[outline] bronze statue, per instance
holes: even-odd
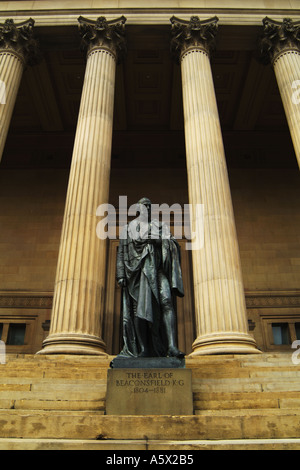
[[[184,296],[180,260],[180,248],[177,242],[170,232],[166,224],[160,222],[156,219],[151,220],[151,201],[143,197],[138,203],[139,216],[124,227],[120,237],[120,242],[117,257],[117,266],[116,273],[118,285],[122,287],[122,305],[124,346],[119,356],[132,357],[174,357],[183,358],[185,354],[178,350],[176,343],[176,321],[173,300],[173,295]]]

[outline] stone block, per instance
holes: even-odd
[[[192,388],[191,371],[186,369],[108,369],[106,413],[108,415],[193,415],[193,403]]]

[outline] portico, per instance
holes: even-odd
[[[57,266],[50,330],[43,344],[42,354],[104,354],[112,352],[111,344],[119,339],[109,339],[110,345],[108,349],[104,337],[109,333],[115,338],[119,337],[118,325],[110,325],[109,308],[116,308],[117,291],[114,284],[112,255],[118,242],[110,244],[99,240],[96,235],[97,218],[96,209],[99,204],[115,201],[118,194],[118,180],[124,194],[127,186],[119,176],[126,160],[126,175],[130,174],[130,168],[152,168],[164,166],[168,175],[168,165],[178,171],[178,181],[188,180],[181,187],[180,203],[205,204],[205,243],[203,249],[191,253],[193,265],[193,282],[189,270],[189,256],[185,254],[184,262],[189,291],[180,315],[179,326],[184,329],[184,317],[192,326],[186,338],[194,331],[192,354],[245,353],[257,353],[256,343],[249,331],[242,269],[230,186],[227,171],[227,153],[224,149],[223,140],[230,150],[234,149],[232,134],[228,131],[222,136],[217,103],[218,93],[218,64],[239,60],[221,40],[233,41],[223,31],[217,32],[218,19],[200,19],[195,42],[185,37],[187,27],[194,31],[189,19],[173,18],[172,25],[177,25],[181,35],[176,50],[181,66],[173,65],[168,50],[171,41],[166,37],[171,31],[171,24],[149,28],[151,38],[164,43],[163,49],[150,47],[145,41],[139,49],[136,42],[148,31],[146,26],[134,28],[122,16],[97,25],[97,19],[80,18],[79,23],[85,28],[83,34],[87,49],[87,61],[84,65],[84,77],[74,144]],[[288,93],[282,91],[281,95],[297,155],[297,115],[284,97]],[[167,86],[161,89],[161,98],[165,99],[168,83],[172,83],[171,110],[169,118],[164,115],[165,107],[157,105],[157,88],[165,86],[165,79]],[[242,135],[254,119],[255,110],[246,118],[241,109],[236,113],[234,127]],[[164,146],[164,127],[155,127],[155,115],[171,123],[167,140],[172,144]],[[126,108],[124,88],[129,91],[135,86],[142,90],[143,97],[136,96],[135,104],[129,101]],[[129,197],[135,197],[132,183],[136,184],[136,191],[142,191],[133,172],[127,187]],[[168,61],[169,73],[160,83],[159,61]],[[140,67],[136,82],[131,82],[126,60],[134,67]],[[118,72],[117,64],[127,36],[127,54]],[[153,134],[157,136],[163,160],[155,156]],[[211,27],[211,38],[207,41],[202,39],[204,25]],[[215,61],[211,66],[211,43],[217,39]],[[143,119],[134,123],[135,132],[125,131],[133,117]],[[251,61],[251,75],[258,76],[261,72],[256,63]],[[279,84],[284,72],[285,68],[275,74]],[[165,202],[163,189],[155,202]],[[99,30],[104,34],[105,40],[99,42]],[[221,121],[226,112],[225,106],[220,110]],[[176,195],[173,191],[169,202],[176,202]],[[183,114],[180,109],[181,91],[183,96]],[[114,29],[120,24],[123,44],[120,40],[120,31]],[[179,152],[175,160],[172,154],[176,147]],[[136,158],[145,153],[142,164]],[[229,161],[234,158],[234,152],[229,152]],[[297,78],[297,70],[292,77],[293,83]],[[247,55],[240,55],[241,64]],[[180,118],[183,123],[178,135]],[[185,318],[185,308],[191,308]],[[10,140],[8,150],[14,145]],[[266,86],[266,81],[261,80],[262,86]],[[215,67],[215,77],[211,71]],[[9,164],[8,156],[4,163]]]
[[[198,463],[196,450],[299,450],[300,235],[299,134],[300,93],[299,42],[299,0],[261,0],[238,2],[234,0],[71,0],[35,1],[0,1],[0,421],[0,450],[105,450],[117,456],[118,451],[169,451],[174,463]],[[148,197],[152,203],[170,208],[170,227],[181,248],[181,269],[185,296],[176,298],[176,338],[172,338],[186,358],[146,358],[148,368],[160,365],[159,370],[140,370],[145,364],[141,357],[118,364],[122,343],[121,289],[116,282],[116,263],[121,225],[137,217],[127,209],[143,197]],[[185,210],[190,208],[192,233],[200,230],[199,240],[190,242]],[[114,225],[105,237],[105,207],[112,208]],[[127,371],[128,363],[138,369]]]

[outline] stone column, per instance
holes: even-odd
[[[4,23],[0,24],[0,162],[2,157],[8,131],[19,87],[24,69],[27,64],[32,65],[37,57],[37,43],[33,37],[33,32],[34,20],[30,18],[29,20],[17,24],[11,19],[7,19]]]
[[[105,355],[105,346],[102,336],[102,319],[105,281],[106,259],[106,240],[97,239],[96,228],[97,224],[96,211],[98,206],[108,202],[111,159],[111,151],[116,60],[125,46],[124,37],[125,17],[109,22],[104,18],[92,21],[79,17],[79,27],[84,45],[87,49],[87,61],[71,166],[55,284],[52,315],[49,335],[43,343],[42,354],[82,354]]]
[[[217,29],[217,17],[201,22],[198,17],[192,17],[190,21],[184,21],[174,17],[170,20],[172,24],[172,37],[171,48],[181,64],[188,182],[189,202],[192,206],[192,227],[197,227],[195,209],[197,204],[203,204],[204,214],[204,243],[202,248],[192,249],[196,325],[197,337],[193,344],[192,356],[208,354],[257,353],[255,342],[248,332],[245,300],[236,231],[222,138],[210,62],[210,50],[213,44]]]
[[[286,18],[282,22],[274,21],[267,17],[263,20],[264,30],[264,35],[261,41],[261,51],[264,62],[271,62],[274,70],[278,86],[281,96],[294,147],[299,166],[300,168],[300,95],[299,91],[300,87],[300,21],[296,22]]]

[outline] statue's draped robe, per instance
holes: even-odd
[[[123,334],[124,346],[120,355],[129,356],[138,356],[139,348],[134,325],[134,316],[149,322],[151,334],[152,352],[153,356],[166,356],[166,349],[162,321],[160,311],[160,304],[157,280],[159,272],[163,272],[168,280],[172,295],[184,296],[180,259],[180,249],[178,243],[170,233],[166,224],[153,220],[151,224],[135,219],[123,228],[120,238],[117,260],[117,270],[116,274],[117,280],[125,278],[126,286],[122,288],[122,298],[121,307],[123,322]],[[146,239],[151,236],[150,244]],[[135,303],[135,312],[133,307]]]

